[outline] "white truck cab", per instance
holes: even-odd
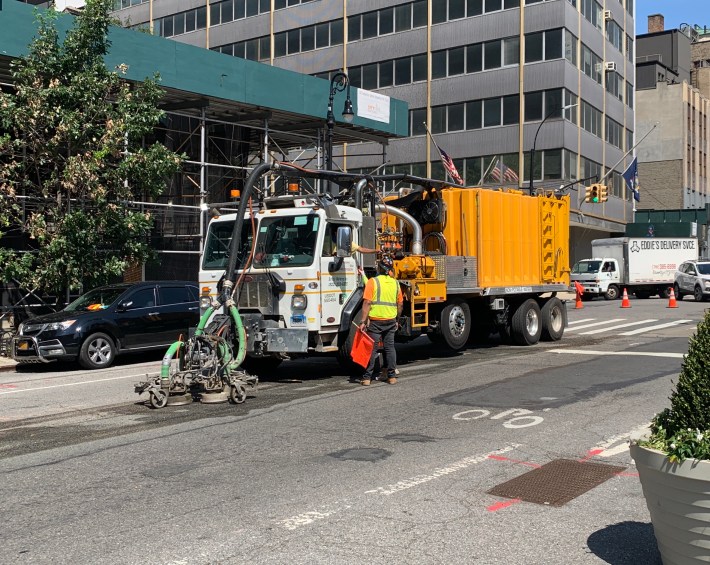
[[[622,282],[620,265],[616,259],[607,257],[598,257],[600,258],[585,259],[578,262],[573,266],[571,273],[571,280],[579,282],[584,288],[584,294],[591,298],[595,296],[603,296],[609,300],[613,300],[617,298],[619,294],[619,288]]]

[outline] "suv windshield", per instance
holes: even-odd
[[[66,307],[64,311],[90,311],[106,309],[114,303],[127,289],[124,285],[120,287],[108,287],[95,289],[81,296]]]
[[[307,215],[267,218],[263,218],[260,224],[253,267],[308,266],[313,263],[320,219],[314,212]]]
[[[574,274],[583,274],[594,273],[598,272],[600,267],[601,261],[578,261],[573,267],[571,272]]]
[[[710,275],[710,263],[697,263],[697,269],[699,274],[704,275]]]

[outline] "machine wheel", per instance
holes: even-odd
[[[267,376],[278,368],[284,360],[279,357],[251,357],[247,356],[240,366],[249,373],[260,376]]]
[[[230,395],[229,399],[232,403],[236,404],[240,404],[244,402],[247,396],[246,392],[242,386],[231,386],[230,389]]]
[[[702,289],[699,285],[694,288],[694,300],[697,302],[702,302],[704,299],[704,297]]]
[[[679,286],[678,283],[674,283],[674,286],[673,284],[675,298],[678,300],[682,300],[683,296],[684,296],[681,291]]]
[[[151,408],[158,409],[162,408],[166,406],[168,402],[168,396],[167,392],[162,390],[150,393],[149,401]]]
[[[619,290],[618,286],[614,285],[609,285],[608,289],[604,295],[605,300],[615,300],[619,298]]]
[[[79,364],[86,369],[97,369],[109,367],[113,363],[116,353],[116,349],[113,340],[108,335],[99,332],[91,335],[86,339],[82,345],[79,356]]]
[[[562,338],[564,331],[564,305],[557,297],[553,297],[545,302],[541,309],[542,328],[541,339],[544,341],[557,341]]]
[[[532,299],[528,299],[521,304],[514,312],[511,323],[512,336],[515,343],[519,345],[532,345],[537,343],[540,339],[542,331],[541,314],[540,308],[536,301]]]
[[[467,343],[471,328],[471,317],[469,305],[464,301],[460,299],[454,299],[444,307],[440,315],[440,321],[441,335],[446,346],[455,351],[463,349]]]

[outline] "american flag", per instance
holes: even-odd
[[[464,184],[464,182],[457,170],[455,165],[451,157],[442,149],[435,143],[435,145],[439,151],[442,163],[447,172],[456,183],[462,185]]]
[[[519,178],[516,172],[511,168],[502,163],[499,159],[494,169],[490,173],[493,178],[496,182],[502,182],[504,179],[510,182],[515,183],[519,183]]]

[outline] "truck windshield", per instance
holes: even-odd
[[[206,241],[202,264],[202,268],[206,270],[223,270],[227,267],[229,256],[229,249],[232,237],[232,233],[234,228],[234,221],[223,221],[221,222],[214,222],[210,225]],[[252,229],[250,221],[246,220],[242,229],[241,244],[241,249],[238,254],[237,268],[240,268],[248,256],[252,243]]]
[[[579,261],[573,266],[572,270],[572,274],[581,274],[596,273],[600,270],[601,261]]]
[[[254,260],[254,267],[309,266],[313,263],[320,219],[317,214],[311,213],[306,215],[265,218],[260,223]]]

